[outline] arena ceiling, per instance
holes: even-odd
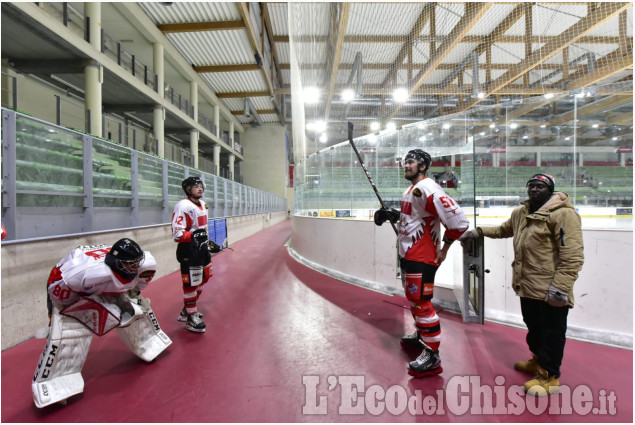
[[[365,2],[297,3],[151,2],[138,4],[242,124],[277,123],[287,124],[291,118],[292,57],[296,57],[302,85],[317,89],[316,103],[305,105],[305,122],[324,120],[331,143],[344,139],[346,121],[353,121],[360,134],[369,133],[371,122],[379,122],[382,127],[391,121],[398,126],[421,120],[468,110],[477,106],[497,104],[548,94],[564,100],[566,93],[584,88],[612,86],[589,99],[583,114],[610,114],[612,122],[632,126],[632,89],[624,91],[619,83],[633,83],[633,3],[549,3],[484,3],[369,3]],[[571,120],[571,102],[564,102],[546,115],[555,126]],[[552,99],[544,102],[536,101],[514,112],[514,118],[531,120],[540,108],[555,103]],[[399,103],[395,97],[396,88],[408,99]],[[343,99],[343,91],[353,92],[352,98]]]

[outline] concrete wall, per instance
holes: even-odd
[[[576,304],[569,314],[569,336],[585,340],[633,348],[633,230],[600,230],[583,228],[585,251],[585,265],[575,285],[574,295]],[[293,257],[307,265],[341,280],[387,293],[402,294],[401,282],[397,279],[396,240],[392,228],[386,225],[378,227],[371,221],[314,218],[294,216],[292,220],[293,231],[289,250]],[[518,298],[511,288],[511,266],[513,251],[511,239],[485,239],[485,267],[491,271],[485,278],[485,319],[517,326],[523,326]],[[435,289],[435,299],[451,303],[458,309],[452,290],[455,284],[462,282],[462,248],[457,242],[450,250],[448,257],[437,273]]]
[[[89,235],[71,237],[49,238],[27,242],[16,242],[2,243],[1,252],[1,306],[2,310],[1,327],[2,350],[32,337],[37,329],[48,324],[45,287],[51,268],[70,250],[80,245],[111,244],[123,237],[129,237],[138,242],[143,249],[151,252],[157,261],[158,268],[155,280],[178,269],[178,263],[175,256],[176,243],[172,242],[171,228],[169,224],[163,224],[134,229],[93,233]],[[234,243],[282,221],[288,217],[286,211],[227,218],[229,245]]]
[[[267,124],[261,126],[248,128],[241,138],[240,143],[243,147],[244,162],[240,166],[241,174],[244,180],[244,184],[283,197],[287,196],[286,187],[288,167],[285,138],[285,127],[278,124]]]

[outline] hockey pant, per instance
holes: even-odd
[[[438,350],[440,345],[441,337],[440,322],[432,304],[434,281],[435,276],[438,266],[401,259],[401,276],[406,296],[411,306],[411,310],[419,336],[422,342],[432,350]]]
[[[204,284],[213,276],[212,269],[212,264],[211,262],[205,266],[190,266],[181,262],[181,274],[183,286],[183,292],[184,306],[188,315],[197,314],[197,302],[202,292]]]
[[[197,302],[202,292],[203,286],[209,279],[212,275],[212,269],[211,256],[207,244],[201,245],[194,242],[182,243],[178,243],[176,255],[180,265],[183,288],[183,292],[184,306],[188,315],[192,315],[197,313]]]

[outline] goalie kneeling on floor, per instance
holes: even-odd
[[[35,405],[40,408],[58,402],[63,402],[69,397],[83,392],[84,383],[81,372],[88,353],[93,333],[100,337],[116,327],[120,338],[133,353],[145,361],[150,362],[169,346],[172,341],[161,329],[150,305],[150,300],[142,297],[140,293],[152,279],[156,271],[156,261],[150,252],[142,250],[135,241],[125,238],[119,240],[113,245],[82,246],[75,248],[52,269],[47,284],[50,325],[47,342],[37,366],[32,384],[32,389]]]

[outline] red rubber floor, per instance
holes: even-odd
[[[189,333],[176,319],[182,307],[179,274],[173,273],[152,283],[146,291],[161,325],[174,343],[150,365],[130,354],[114,331],[101,338],[95,336],[83,371],[85,392],[71,398],[66,406],[56,405],[38,409],[32,402],[30,381],[45,341],[32,339],[2,352],[1,422],[440,422],[633,422],[633,351],[571,340],[567,342],[561,380],[564,385],[561,397],[528,398],[517,387],[529,378],[512,368],[514,361],[528,358],[524,330],[491,323],[483,325],[463,324],[458,315],[440,311],[443,336],[441,350],[443,374],[415,380],[406,373],[406,364],[419,353],[403,351],[398,342],[401,335],[413,327],[405,298],[384,295],[329,278],[292,260],[284,245],[291,233],[288,220],[237,243],[213,259],[215,275],[206,287],[199,305],[208,328],[206,334]]]

